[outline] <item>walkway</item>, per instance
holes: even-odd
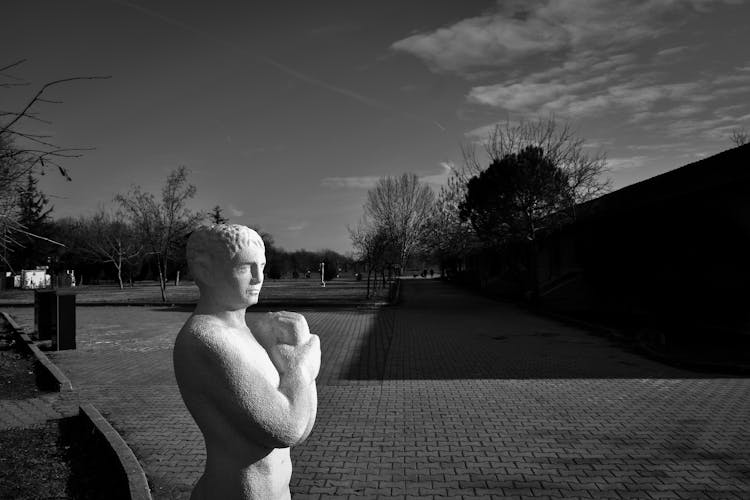
[[[318,383],[319,409],[317,424],[307,442],[293,450],[294,469],[292,487],[295,498],[542,498],[750,498],[750,379],[721,377],[676,369],[645,359],[612,341],[431,280],[405,280],[402,306],[377,310],[334,310],[304,311],[313,330],[322,337],[323,367]],[[103,412],[133,448],[149,478],[156,499],[185,498],[201,472],[204,454],[201,436],[181,402],[172,374],[171,342],[190,312],[170,308],[78,308],[78,350],[55,353],[53,358],[77,388]],[[27,309],[17,309],[20,316],[34,314]]]

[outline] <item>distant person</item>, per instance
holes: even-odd
[[[178,334],[173,351],[175,377],[184,402],[203,434],[206,448],[205,470],[193,489],[191,500],[226,499],[259,499],[290,500],[289,484],[292,471],[289,447],[303,442],[312,431],[317,409],[316,379],[320,366],[320,345],[318,337],[310,334],[306,320],[302,315],[285,311],[246,318],[246,308],[257,303],[263,280],[263,268],[266,262],[263,241],[255,231],[240,225],[217,225],[195,229],[187,243],[188,266],[200,290],[200,298],[195,310]]]
[[[430,277],[433,278],[434,276],[434,269],[431,268],[429,271]]]
[[[422,278],[426,278],[427,274],[427,270],[425,269],[424,268],[421,274],[421,276]]]

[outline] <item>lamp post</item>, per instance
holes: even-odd
[[[324,272],[325,274],[325,263],[323,262],[320,263],[321,281],[321,287],[325,287],[326,286],[325,277]]]

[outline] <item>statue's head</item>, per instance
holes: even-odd
[[[265,249],[263,241],[257,232],[245,226],[236,224],[220,224],[198,227],[189,237],[186,250],[189,269],[201,291],[201,296],[208,296],[212,300],[230,309],[244,307],[257,303],[259,294],[263,281],[263,269],[265,265]]]

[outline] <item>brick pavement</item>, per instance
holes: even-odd
[[[78,414],[78,396],[70,393],[51,393],[32,398],[22,399],[0,400],[0,431],[12,428],[27,428],[41,426],[50,420],[73,416]]]
[[[319,380],[319,410],[317,424],[307,442],[293,450],[292,490],[296,498],[720,498],[750,499],[750,380],[679,370],[643,358],[614,342],[432,281],[406,281],[400,307],[377,310],[329,310],[305,312],[312,329],[322,337],[323,367]],[[171,371],[171,342],[188,314],[183,311],[133,310],[79,308],[79,350],[53,354],[54,360],[125,437],[143,465],[157,498],[185,498],[201,471],[204,453],[201,436],[182,404]],[[121,325],[119,333],[108,336],[106,324]]]

